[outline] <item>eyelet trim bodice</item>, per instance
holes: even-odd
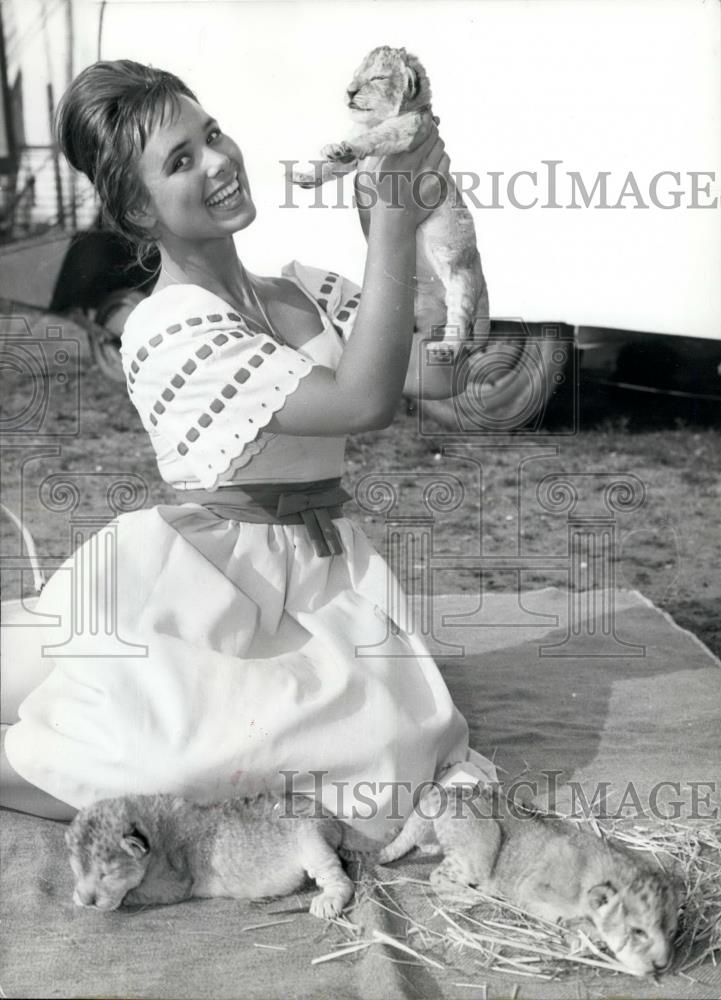
[[[315,299],[325,315],[324,330],[299,350],[276,342],[270,336],[250,331],[242,318],[220,298],[196,285],[169,286],[140,304],[129,317],[123,336],[121,353],[129,394],[153,443],[162,477],[176,487],[213,489],[224,482],[239,481],[234,477],[276,438],[287,438],[282,449],[286,466],[294,447],[305,463],[309,460],[308,442],[321,441],[326,447],[320,475],[328,473],[329,439],[301,438],[262,433],[263,429],[316,363],[335,367],[350,334],[360,298],[360,289],[335,274],[293,263],[282,272],[296,281]],[[331,475],[339,474],[336,461]]]

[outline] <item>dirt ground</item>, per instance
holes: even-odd
[[[348,441],[345,486],[356,497],[348,509],[382,551],[390,534],[403,526],[431,537],[431,560],[441,556],[445,565],[434,573],[433,584],[438,592],[463,592],[549,585],[588,587],[610,582],[609,565],[617,585],[636,588],[721,656],[721,533],[718,526],[721,495],[721,409],[716,405],[602,387],[582,367],[578,389],[580,406],[577,420],[565,405],[554,405],[537,431],[499,437],[457,438],[401,406],[394,424],[384,431],[358,435]],[[73,550],[71,532],[82,518],[85,530],[94,530],[116,511],[173,499],[175,492],[160,481],[148,439],[123,387],[104,378],[89,357],[83,335],[66,323],[61,336],[78,339],[79,363],[55,358],[49,375],[6,361],[3,372],[2,501],[23,515],[50,567]],[[3,518],[1,566],[4,598],[33,593],[31,573],[17,571],[18,534]],[[575,560],[581,574],[569,579],[569,516],[573,528],[614,536],[609,558],[592,549]],[[569,512],[552,485],[562,479],[579,497]],[[393,488],[399,501],[385,513],[378,501]],[[617,487],[615,507],[606,489],[614,483],[626,484]],[[127,481],[127,491],[111,488]]]

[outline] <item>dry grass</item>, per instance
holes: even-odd
[[[671,866],[682,887],[682,908],[680,924],[675,945],[674,971],[686,974],[706,960],[715,965],[721,954],[721,823],[717,822],[691,827],[678,823],[670,822],[652,830],[636,826],[614,831],[615,838],[629,848],[653,854],[664,868]]]
[[[515,906],[468,888],[455,897],[435,893],[426,882],[389,873],[389,878],[366,877],[358,887],[356,908],[375,906],[385,911],[393,925],[405,927],[405,939],[401,941],[375,931],[369,936],[362,923],[338,923],[349,937],[341,947],[321,957],[325,961],[362,951],[374,943],[390,945],[416,959],[417,964],[451,968],[459,956],[472,959],[479,972],[492,971],[501,974],[547,980],[581,972],[630,974],[607,950],[597,944],[583,928],[566,928],[529,915]],[[691,971],[706,961],[715,966],[721,954],[721,822],[692,827],[671,821],[653,828],[606,825],[603,830],[593,817],[582,821],[595,835],[608,837],[631,850],[652,858],[680,885],[681,909],[673,963],[668,972],[690,978]],[[400,905],[399,898],[416,899],[416,905]],[[419,918],[418,909],[429,911],[429,917]]]

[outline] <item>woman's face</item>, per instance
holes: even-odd
[[[179,96],[179,114],[172,118],[168,116],[150,135],[138,163],[139,174],[149,196],[144,211],[145,224],[161,243],[171,243],[178,239],[192,241],[226,237],[248,226],[256,216],[241,152],[236,143],[222,132],[218,124],[196,102],[185,96]]]

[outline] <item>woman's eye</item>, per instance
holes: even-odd
[[[175,160],[172,166],[172,172],[176,172],[178,170],[183,168],[190,159],[190,157],[186,155],[182,155]]]
[[[646,931],[641,928],[632,928],[632,933],[635,937],[639,939],[643,939],[647,937]]]
[[[209,133],[207,142],[211,142],[223,135],[219,127],[214,127]]]

